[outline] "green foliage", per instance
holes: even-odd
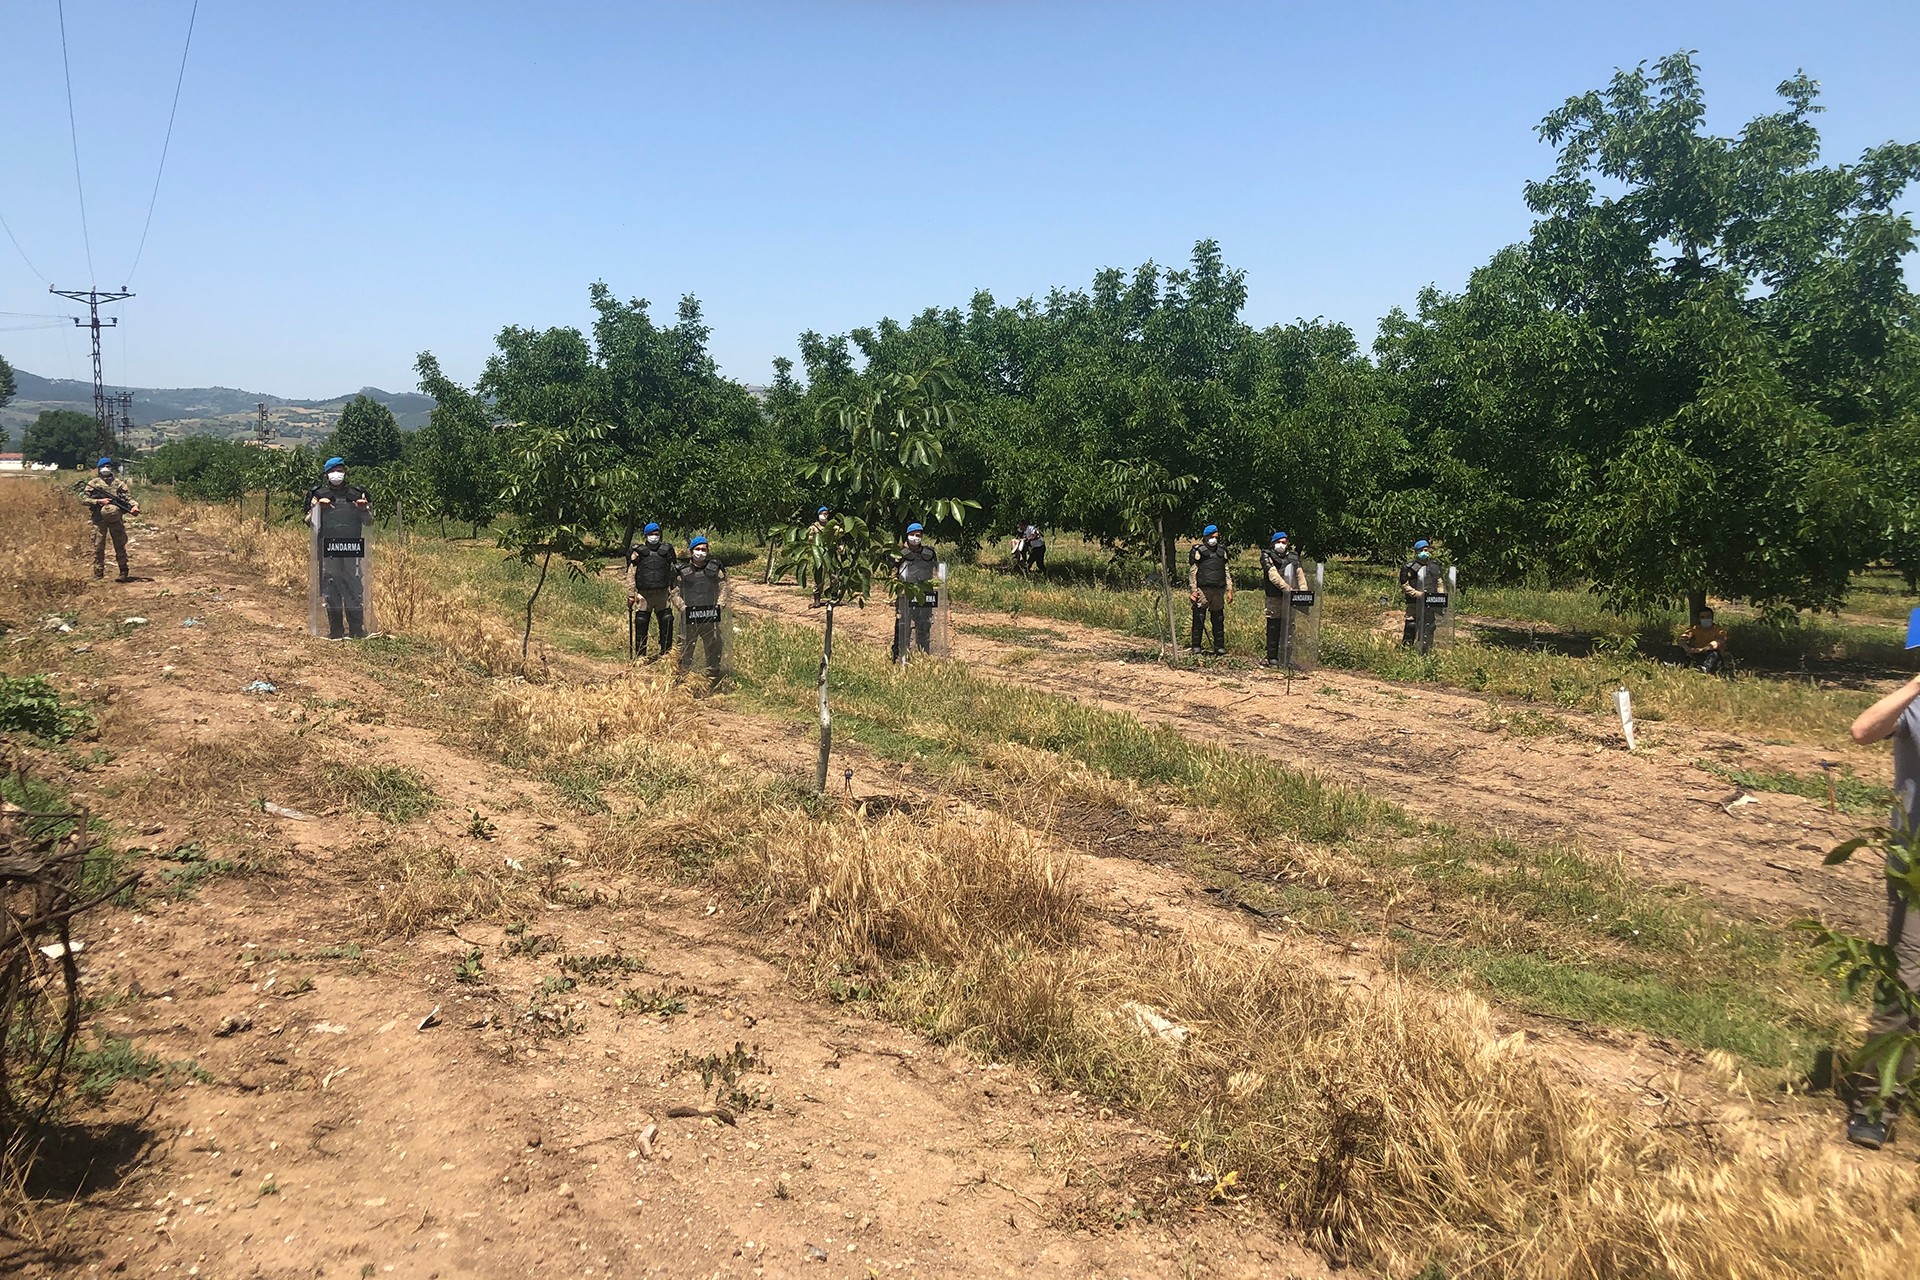
[[[1796,926],[1810,933],[1828,971],[1844,980],[1851,996],[1871,992],[1876,1008],[1900,1011],[1908,1021],[1920,1020],[1920,992],[1909,985],[1897,949],[1808,919]],[[1872,1037],[1847,1057],[1846,1069],[1875,1079],[1878,1101],[1906,1095],[1920,1079],[1920,1032],[1896,1029]],[[1881,855],[1890,892],[1910,913],[1920,909],[1920,866],[1912,857],[1912,835],[1878,827],[1867,835],[1840,844],[1824,860],[1827,866],[1841,865],[1862,849],[1875,848]]]
[[[11,401],[17,390],[17,382],[13,368],[4,358],[0,356],[0,408],[4,408]],[[4,447],[7,437],[5,431],[0,431],[0,448]]]
[[[1482,577],[1587,576],[1620,608],[1638,609],[1706,592],[1780,611],[1828,607],[1842,599],[1851,574],[1879,555],[1912,556],[1914,488],[1899,489],[1876,463],[1910,452],[1916,402],[1920,404],[1920,332],[1901,263],[1915,245],[1911,221],[1895,211],[1903,190],[1920,174],[1920,145],[1890,144],[1868,150],[1855,165],[1819,166],[1814,82],[1801,75],[1779,86],[1784,110],[1752,121],[1733,139],[1706,134],[1699,72],[1688,55],[1616,74],[1608,89],[1572,98],[1540,125],[1541,136],[1561,150],[1554,173],[1526,188],[1536,220],[1529,242],[1500,253],[1459,296],[1423,293],[1417,320],[1389,316],[1376,349],[1407,415],[1414,451],[1402,475],[1462,561]]]
[[[82,467],[92,463],[99,456],[104,444],[100,427],[95,417],[75,410],[53,409],[44,411],[25,429],[21,450],[25,461],[51,463],[63,468]]]
[[[326,446],[327,452],[344,458],[351,467],[373,467],[397,461],[402,457],[404,445],[401,431],[391,410],[362,393],[347,404]]]
[[[801,476],[824,494],[832,515],[826,527],[796,526],[788,531],[780,564],[803,584],[820,583],[833,601],[866,600],[877,582],[890,576],[892,557],[908,522],[918,519],[932,528],[962,526],[975,501],[944,496],[949,478],[944,472],[945,438],[954,431],[956,381],[944,361],[921,371],[882,374],[852,386],[821,407],[835,426],[816,461],[801,469]]]
[[[421,352],[416,363],[420,390],[437,401],[428,422],[410,441],[414,468],[424,481],[435,513],[471,527],[476,537],[479,528],[491,521],[497,509],[501,484],[496,432],[485,402],[479,396],[446,376],[431,353]]]
[[[43,675],[12,677],[0,672],[0,733],[23,733],[51,742],[63,742],[92,728],[95,721],[90,712],[68,702]]]
[[[204,436],[191,436],[164,444],[147,456],[143,471],[155,483],[172,484],[181,497],[190,501],[226,502],[239,500],[251,487],[257,465],[271,454],[236,441]]]

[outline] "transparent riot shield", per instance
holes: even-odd
[[[895,661],[904,664],[917,655],[944,657],[950,653],[950,619],[947,594],[946,564],[939,564],[936,578],[927,582],[896,584],[893,654]]]
[[[1283,633],[1280,658],[1284,666],[1294,672],[1312,671],[1318,664],[1318,635],[1324,574],[1323,566],[1314,563],[1310,570],[1304,562],[1302,567],[1308,585],[1303,589],[1295,589],[1288,598],[1286,629]]]
[[[372,629],[367,534],[370,514],[347,501],[326,505],[316,502],[307,518],[311,528],[309,633],[332,639],[365,637]]]
[[[730,608],[721,600],[710,603],[690,602],[677,595],[676,669],[682,677],[717,684],[731,674],[734,635]]]
[[[1419,603],[1417,614],[1416,649],[1421,654],[1428,654],[1436,647],[1445,647],[1451,644],[1454,637],[1452,597],[1440,580],[1437,569],[1429,577]]]

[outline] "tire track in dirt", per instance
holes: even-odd
[[[1853,928],[1873,931],[1885,910],[1877,871],[1868,864],[1823,868],[1824,852],[1868,824],[1798,797],[1767,793],[1729,809],[1737,790],[1691,762],[1713,755],[1748,767],[1814,770],[1820,757],[1804,748],[1781,747],[1667,723],[1643,725],[1639,752],[1625,752],[1616,723],[1591,715],[1552,710],[1550,731],[1519,738],[1494,724],[1488,698],[1434,686],[1406,686],[1326,669],[1291,682],[1254,666],[1222,665],[1174,670],[1142,657],[1149,643],[1066,622],[955,607],[951,656],[984,676],[1171,726],[1196,741],[1256,752],[1393,801],[1420,816],[1530,843],[1570,841],[1590,857],[1618,856],[1651,881],[1690,885],[1740,915],[1775,921],[1815,914]],[[735,604],[789,621],[816,622],[820,615],[792,588],[736,581]],[[888,610],[839,610],[835,622],[868,642],[887,644],[892,630]],[[1025,627],[1038,641],[1027,646],[989,638],[968,627],[984,625]],[[1863,755],[1864,775],[1886,766]]]

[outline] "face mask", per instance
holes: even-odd
[[[697,564],[705,561],[708,556],[708,552],[703,548],[694,550],[691,554],[692,560]]]
[[[1285,554],[1288,545],[1284,542],[1278,542],[1274,544],[1273,549],[1276,554]]]
[[[1206,545],[1211,548],[1218,546],[1218,540],[1217,536],[1210,536],[1205,539]]]
[[[346,478],[346,474],[344,471],[336,470],[327,473],[326,477],[329,482],[336,486],[343,484]]]
[[[922,535],[916,534],[911,534],[907,536],[907,541],[910,546],[917,547],[921,545],[922,539]]]
[[[1417,553],[1417,560],[1424,562],[1430,560],[1430,552],[1423,550]]]
[[[648,534],[645,540],[648,546],[653,547],[657,547],[661,541],[661,536],[658,534]]]
[[[99,477],[111,479],[113,475],[112,468],[98,468]]]

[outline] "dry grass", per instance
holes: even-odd
[[[543,761],[615,757],[630,762],[659,743],[691,748],[707,740],[705,722],[693,697],[666,676],[630,671],[603,682],[579,684],[559,681],[539,685],[513,679],[496,685],[479,728],[488,745],[508,758],[525,757]]]
[[[374,627],[382,633],[403,635],[426,641],[448,655],[490,674],[529,674],[520,658],[517,639],[492,608],[467,593],[443,590],[432,578],[429,567],[408,548],[376,543],[370,568]],[[236,557],[261,574],[264,585],[304,598],[308,588],[309,545],[305,525],[266,526],[229,506],[186,507],[184,514],[194,529],[231,547]]]
[[[991,815],[944,815],[929,819],[909,813],[890,812],[876,818],[774,816],[733,858],[715,866],[712,877],[751,900],[786,909],[790,920],[805,922],[803,935],[819,957],[835,967],[866,975],[881,975],[910,960],[956,965],[975,953],[981,936],[1033,946],[1060,946],[1081,934],[1085,911],[1066,864],[1021,826]]]
[[[362,926],[388,937],[410,937],[426,928],[447,926],[469,920],[523,917],[541,909],[541,879],[531,871],[515,871],[490,851],[475,862],[465,862],[445,847],[408,838],[364,841],[347,850],[347,857],[363,870],[359,875],[365,889],[357,912]]]
[[[59,482],[39,477],[0,476],[0,622],[24,626],[45,613],[65,608],[84,591],[90,570],[92,530],[82,503]]]

